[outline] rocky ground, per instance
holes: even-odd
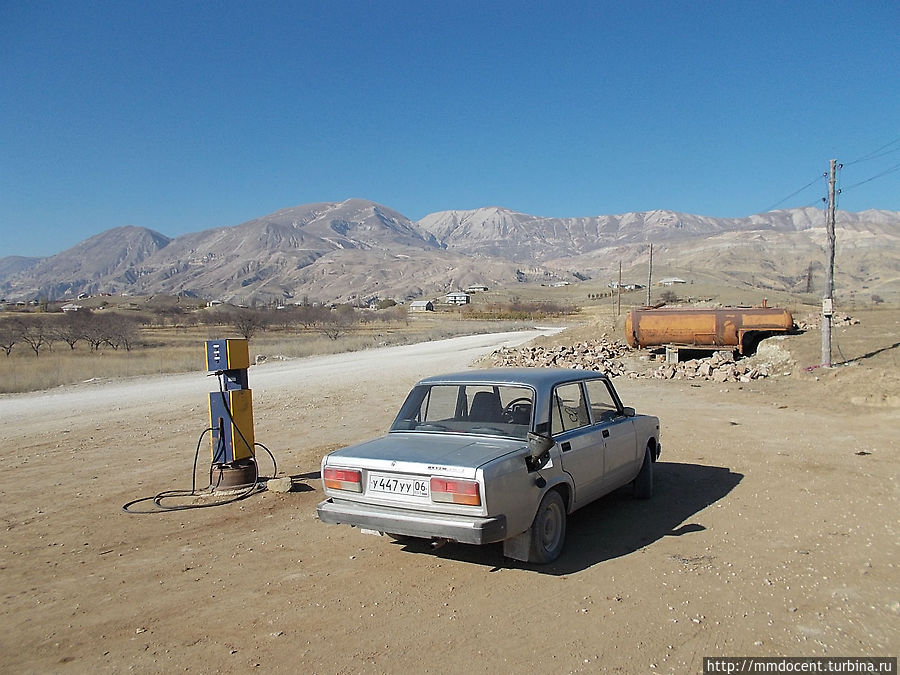
[[[617,377],[615,381],[625,403],[662,418],[662,448],[653,500],[638,502],[622,490],[571,516],[564,555],[550,566],[530,566],[503,559],[500,546],[448,545],[436,551],[317,522],[314,506],[323,497],[317,475],[322,455],[333,448],[380,434],[387,428],[408,388],[421,376],[465,367],[504,346],[517,348],[516,337],[492,342],[483,336],[251,367],[257,438],[276,454],[280,476],[292,477],[290,493],[265,492],[230,506],[129,516],[120,507],[131,499],[189,485],[194,448],[206,421],[206,393],[214,382],[202,373],[0,397],[5,470],[0,478],[5,533],[0,548],[0,652],[8,672],[244,672],[256,668],[277,672],[649,672],[700,673],[705,655],[897,655],[900,650],[900,591],[897,462],[900,401],[897,312],[883,312],[836,331],[838,367],[817,368],[818,332],[778,339],[769,376],[736,383],[694,378]],[[600,338],[590,326],[542,342],[544,350]],[[198,475],[202,481],[208,456],[202,445]],[[637,359],[650,373],[663,364]]]
[[[498,350],[492,354],[487,362],[493,367],[554,367],[601,370],[614,377],[642,378],[707,380],[721,383],[728,382],[748,382],[768,376],[779,363],[790,359],[776,344],[765,345],[761,353],[736,361],[735,353],[729,350],[705,351],[710,356],[667,362],[654,368],[649,365],[668,358],[663,354],[654,354],[646,350],[633,350],[624,343],[606,338],[551,347],[537,346]]]

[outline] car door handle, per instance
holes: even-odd
[[[571,450],[571,443],[569,442],[565,442],[561,444],[561,450],[564,452]]]
[[[602,433],[603,438],[608,438],[610,434],[608,429],[604,429],[603,428]]]

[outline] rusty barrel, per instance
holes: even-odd
[[[725,308],[705,309],[683,308],[634,309],[627,314],[625,325],[625,339],[633,347],[653,347],[673,345],[738,349],[743,353],[754,351],[760,340],[773,334],[786,333],[793,329],[793,320],[790,312],[780,308],[761,307],[757,308]]]

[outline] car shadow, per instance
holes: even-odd
[[[451,543],[435,549],[420,541],[401,544],[405,550],[492,567],[492,571],[506,568],[527,569],[549,575],[565,575],[584,570],[596,564],[635,552],[667,536],[687,536],[706,529],[701,518],[693,519],[699,512],[723,498],[742,480],[743,474],[735,473],[726,467],[666,462],[657,462],[654,467],[654,494],[650,500],[633,499],[630,484],[569,515],[565,547],[558,560],[546,565],[534,565],[505,558],[502,554],[502,545],[479,546]]]

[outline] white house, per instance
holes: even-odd
[[[423,300],[417,301],[412,301],[409,306],[410,311],[414,312],[429,311],[434,311],[434,306],[431,301]]]
[[[679,278],[664,278],[657,283],[661,286],[671,286],[677,284],[684,284],[688,283],[684,280]]]
[[[445,298],[446,303],[451,304],[462,305],[470,303],[470,297],[468,293],[462,292],[451,292],[446,295]]]

